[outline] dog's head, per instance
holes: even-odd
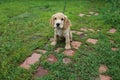
[[[55,14],[54,14],[50,20],[50,24],[55,28],[66,29],[71,26],[70,20],[67,18],[67,16],[62,13],[57,13]]]

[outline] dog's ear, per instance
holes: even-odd
[[[50,23],[53,27],[54,25],[54,17],[52,16],[50,20]]]
[[[65,16],[64,25],[65,30],[66,29],[71,26],[71,21],[66,17],[68,16]]]

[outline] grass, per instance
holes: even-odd
[[[39,0],[6,0],[1,0],[0,3],[0,80],[80,80],[94,80],[98,75],[99,77],[98,70],[99,66],[102,64],[106,65],[109,69],[105,74],[109,75],[111,76],[113,80],[119,80],[120,78],[120,61],[119,63],[120,55],[120,50],[116,51],[112,51],[110,47],[116,47],[120,49],[120,32],[118,31],[114,34],[108,34],[107,31],[112,28],[112,25],[106,24],[105,24],[103,19],[100,17],[102,16],[101,11],[106,3],[101,1],[94,2],[88,1],[77,1],[79,0],[72,1],[74,0],[67,1],[67,7],[65,13],[70,19],[72,23],[72,25],[71,29],[74,30],[78,30],[82,27],[88,28],[92,28],[96,30],[101,30],[95,34],[90,32],[85,32],[89,35],[87,37],[80,39],[77,35],[73,35],[74,40],[77,40],[82,42],[82,46],[76,52],[75,56],[71,57],[68,57],[72,59],[73,63],[66,65],[62,64],[62,59],[67,56],[61,54],[55,53],[54,50],[57,47],[53,47],[49,45],[46,46],[46,44],[50,44],[49,38],[53,37],[53,29],[49,24],[49,20],[54,13],[63,11],[64,1],[58,0],[59,1],[53,0],[45,0],[47,1]],[[18,67],[27,57],[31,55],[34,49],[37,49],[35,48],[47,49],[47,54],[43,55],[39,62],[32,66],[31,70],[26,70],[22,68]],[[34,78],[33,74],[39,65],[40,65],[49,70],[49,74],[41,78]],[[48,54],[53,54],[58,58],[58,62],[54,63],[56,64],[51,64],[46,61],[47,55],[50,55]],[[82,17],[78,17],[79,13],[83,13],[88,14],[89,11],[94,11],[99,13],[99,16],[94,16],[86,17],[88,16]],[[95,45],[90,44],[85,42],[89,38],[95,38],[99,40],[97,44]],[[112,44],[111,44],[109,40],[112,40],[116,43]],[[64,47],[64,45],[58,44],[58,46]],[[59,52],[62,53],[63,50]]]

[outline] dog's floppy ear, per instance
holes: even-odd
[[[64,25],[65,30],[66,29],[71,26],[71,21],[66,17],[68,16],[65,16]]]
[[[54,25],[54,17],[52,16],[50,20],[50,23],[53,27]]]

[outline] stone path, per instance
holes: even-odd
[[[79,16],[81,17],[88,16],[86,17],[94,16],[98,16],[100,14],[97,12],[91,12],[93,11],[86,13],[88,14],[80,13]]]
[[[98,71],[99,71],[99,79],[98,80],[100,79],[100,80],[111,80],[111,77],[107,75],[104,75],[102,73],[104,73],[108,71],[108,67],[104,65],[102,65],[100,66]],[[97,80],[97,79],[96,79]]]
[[[77,31],[76,34],[79,35],[83,34],[83,32],[81,32]]]
[[[111,29],[107,32],[110,33],[114,34],[117,30],[114,28]]]
[[[95,13],[94,15],[97,16],[100,14],[96,12]]]
[[[86,32],[88,30],[85,28],[80,28],[80,30]]]
[[[29,69],[30,67],[30,65],[32,65],[36,63],[38,60],[39,62],[39,58],[43,55],[40,54],[34,53],[24,61],[20,66],[21,67],[26,68],[24,69]]]
[[[58,47],[60,48],[58,48],[53,51],[57,53],[60,52],[60,50],[64,49],[62,48]]]
[[[101,80],[111,80],[111,77],[107,75],[99,75],[100,79]]]
[[[86,14],[80,13],[79,16],[82,17]]]
[[[95,13],[93,12],[89,12],[89,14],[93,15]]]
[[[113,51],[117,51],[118,49],[119,48],[114,48],[114,47],[110,49]]]
[[[74,56],[75,52],[76,51],[70,50],[64,50],[63,54],[67,56]]]
[[[71,44],[73,48],[78,49],[81,45],[83,43],[76,41],[72,41]]]
[[[44,67],[39,66],[35,74],[33,75],[36,77],[41,77],[48,74],[49,71],[48,70],[43,68]]]
[[[52,54],[48,55],[48,56],[47,60],[51,63],[53,63],[57,62],[57,58],[53,55]]]
[[[107,66],[103,65],[102,64],[99,68],[99,73],[104,73],[108,70]]]
[[[91,44],[96,44],[98,40],[96,39],[89,38],[89,40],[88,38],[86,42],[93,43]]]
[[[63,58],[63,63],[66,64],[73,62],[70,60],[72,59],[67,58]]]
[[[90,30],[88,31],[95,32],[95,30],[90,28],[91,29],[87,29]]]
[[[66,57],[65,57],[62,59],[64,64],[66,65],[70,63],[72,63],[72,59],[68,58],[69,57],[70,57],[74,56],[76,52],[80,47],[82,43],[83,42],[76,41],[72,41],[71,43],[72,49],[68,50],[64,50],[64,48],[59,47],[54,50],[54,52],[59,53],[60,53],[66,56]],[[42,49],[36,49],[30,57],[26,58],[24,62],[20,64],[20,68],[21,67],[25,69],[29,69],[31,66],[32,65],[33,65],[39,61],[43,54],[44,56],[46,52],[47,54],[47,51]],[[100,80],[98,79],[103,80],[110,80],[111,78],[111,77],[107,75],[103,75],[102,73],[105,73],[108,69],[108,67],[104,65],[101,65],[98,70],[99,74],[99,78],[98,76],[95,80]],[[88,35],[83,33],[89,31],[90,31],[94,33],[95,32],[97,32],[93,29],[89,28],[90,29],[86,28],[80,28],[79,31],[74,31],[76,30],[71,31],[72,33],[77,35],[81,38],[85,37]],[[49,70],[45,69],[41,66],[39,66],[34,75],[34,76],[39,77],[49,74]],[[58,60],[58,58],[53,54],[49,54],[46,60],[52,64],[56,63]],[[90,43],[94,45],[97,44],[98,40],[97,39],[89,38],[85,40],[87,41],[85,42]],[[109,30],[108,33],[113,34],[117,31],[115,28],[113,28]],[[93,12],[89,12],[89,15],[98,15],[98,13]],[[112,47],[111,50],[113,51],[117,51],[118,49],[119,48]],[[50,42],[51,42],[55,39],[52,38],[50,38]],[[85,14],[80,14],[79,16],[83,17]],[[113,44],[114,44],[114,41],[112,40],[109,41]],[[62,51],[63,50],[65,51]]]

